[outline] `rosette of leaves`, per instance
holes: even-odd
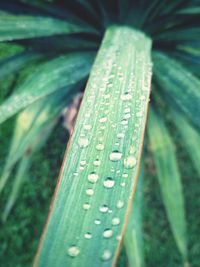
[[[184,263],[188,261],[187,235],[186,222],[181,180],[172,133],[168,126],[170,122],[178,132],[199,175],[199,164],[200,94],[199,90],[200,50],[199,46],[200,26],[199,18],[200,12],[199,1],[156,1],[121,1],[79,0],[75,1],[18,1],[12,2],[0,1],[0,38],[1,44],[0,79],[8,82],[4,90],[0,107],[0,120],[1,124],[13,116],[17,116],[11,144],[0,181],[0,191],[4,189],[10,176],[15,175],[13,187],[2,217],[5,221],[18,195],[21,186],[31,164],[32,155],[44,144],[58,123],[62,111],[79,91],[84,91],[84,95],[74,130],[67,149],[47,223],[43,233],[33,266],[112,266],[116,264],[120,245],[127,221],[138,173],[151,88],[151,101],[148,115],[147,130],[147,141],[144,146],[149,145],[154,160],[164,204],[173,235]],[[124,240],[125,247],[131,266],[143,266],[141,219],[141,202],[142,184],[139,184]],[[139,173],[144,173],[142,164]]]

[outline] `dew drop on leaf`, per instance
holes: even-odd
[[[124,202],[122,200],[118,200],[117,205],[116,203],[116,207],[120,209],[121,208],[124,206]]]
[[[120,223],[120,219],[116,217],[112,219],[112,224],[114,225],[118,225]]]
[[[93,127],[91,125],[87,124],[86,124],[82,127],[86,130],[89,130]]]
[[[97,144],[96,147],[97,150],[103,150],[104,149],[104,145],[102,144]]]
[[[102,117],[102,119],[101,117],[99,121],[102,123],[106,122],[107,121],[107,117]]]
[[[142,112],[137,112],[136,115],[136,117],[142,117]]]
[[[96,173],[93,172],[89,174],[88,177],[88,181],[92,183],[96,183],[99,177],[98,176]]]
[[[100,210],[100,212],[104,213],[108,212],[108,208],[107,205],[102,205],[104,206],[101,206],[99,210]]]
[[[101,220],[97,219],[93,222],[97,225],[100,225],[101,224]]]
[[[127,93],[127,94],[122,95],[120,96],[121,100],[126,101],[130,101],[132,99],[132,95]]]
[[[128,113],[124,115],[124,119],[128,119],[132,117],[131,116],[130,113]]]
[[[88,146],[89,144],[89,140],[85,137],[81,137],[78,139],[78,143],[81,148],[84,148]]]
[[[84,234],[84,237],[87,239],[91,239],[92,238],[92,234],[88,232],[89,233]]]
[[[124,111],[124,113],[130,113],[131,109],[130,111],[130,108],[125,108]]]
[[[86,191],[86,193],[88,196],[92,196],[94,194],[94,190],[90,188],[89,187]]]
[[[121,122],[122,125],[127,125],[128,124],[128,120],[127,119],[123,119]]]
[[[81,166],[84,166],[86,163],[85,159],[84,161],[83,159],[80,163]]]
[[[84,211],[85,210],[89,210],[91,206],[89,203],[84,203],[83,206]]]
[[[76,257],[80,252],[79,248],[77,246],[73,245],[74,246],[69,247],[68,251],[68,255],[72,257]]]
[[[118,133],[117,136],[117,138],[121,139],[124,138],[124,134],[122,133]]]
[[[111,152],[109,156],[109,159],[112,161],[119,161],[121,159],[122,155],[122,153],[116,150],[116,151]]]
[[[110,177],[106,178],[106,179],[103,183],[104,187],[108,188],[112,188],[115,184],[115,181],[111,178]]]
[[[136,157],[132,155],[128,156],[128,157],[124,159],[124,167],[128,169],[131,168],[132,168],[136,165],[137,161]]]
[[[110,229],[106,229],[103,233],[103,237],[108,238],[109,238],[113,235],[113,231]]]
[[[100,166],[101,162],[101,161],[97,159],[97,161],[96,159],[93,163],[94,166]]]
[[[104,251],[101,258],[102,260],[106,261],[110,259],[112,255],[110,251],[111,250],[104,250]]]

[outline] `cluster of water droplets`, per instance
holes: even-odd
[[[84,119],[83,127],[78,132],[78,145],[81,149],[79,166],[80,170],[85,170],[86,187],[83,191],[87,198],[87,201],[83,203],[82,208],[86,213],[95,208],[95,215],[98,208],[100,215],[96,218],[91,218],[93,225],[101,230],[101,234],[105,241],[114,237],[117,242],[120,240],[121,218],[123,218],[127,207],[127,191],[129,196],[130,195],[137,164],[139,151],[141,140],[141,132],[143,127],[146,110],[146,105],[143,103],[148,100],[150,78],[149,71],[149,65],[146,64],[145,55],[136,55],[135,52],[128,48],[135,57],[135,61],[131,58],[126,60],[126,64],[121,67],[120,60],[124,62],[123,55],[120,54],[122,47],[112,47],[112,43],[109,50],[106,45],[105,50],[102,48],[94,66],[93,70],[84,99],[85,106],[82,107],[81,114]],[[100,259],[104,261],[110,260],[113,256],[112,251],[108,248],[101,252]],[[73,245],[68,250],[69,256],[74,257],[78,256],[80,252],[80,247]],[[90,231],[84,233],[83,237],[88,240],[92,240],[93,236],[98,233],[95,229],[93,233]],[[99,61],[104,62],[102,70],[98,69]],[[112,196],[113,189],[116,188],[116,193]],[[99,198],[92,200],[97,193]],[[136,85],[136,76],[141,78],[139,78]],[[129,190],[125,189],[127,183]],[[121,38],[119,32],[117,38]],[[126,74],[131,69],[131,73]],[[95,154],[95,158],[90,157]],[[108,227],[103,227],[106,223]],[[99,77],[104,77],[100,80],[99,81]],[[112,89],[115,84],[115,90]],[[98,102],[95,100],[98,96]],[[102,199],[99,197],[102,193]]]

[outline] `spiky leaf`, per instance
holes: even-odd
[[[142,195],[142,188],[144,172],[144,164],[142,161],[141,164],[139,172],[138,180],[133,200],[132,208],[130,214],[123,241],[125,246],[127,257],[128,255],[129,266],[132,267],[143,267],[144,265],[143,248],[142,227]]]
[[[180,64],[173,59],[160,52],[153,52],[154,68],[154,72],[156,81],[163,90],[164,93],[171,102],[174,105],[179,108],[179,110],[183,112],[195,125],[200,130],[200,104],[199,106],[200,100],[200,90],[199,92],[200,84],[200,80],[194,76],[191,72],[186,69]]]
[[[5,14],[7,15],[0,14],[0,41],[9,41],[19,39],[23,39],[44,36],[49,36],[57,34],[67,34],[84,31],[80,27],[66,22],[64,21],[48,17],[32,16],[25,16],[19,15],[17,16]]]
[[[66,56],[62,56],[60,57],[38,66],[37,70],[32,74],[22,83],[18,87],[12,95],[7,99],[3,103],[0,107],[0,123],[1,123],[22,109],[40,99],[46,96],[51,94],[57,90],[65,88],[68,90],[68,87],[73,85],[80,81],[88,75],[93,59],[93,53],[87,52],[81,53],[72,53]]]
[[[151,108],[149,111],[148,123],[148,127],[147,127],[150,140],[151,146],[152,151],[155,162],[157,173],[157,175],[161,189],[163,200],[174,237],[180,252],[184,260],[188,259],[187,258],[187,248],[186,227],[186,223],[182,187],[179,170],[177,164],[174,145],[172,140],[164,123],[160,116]]]
[[[120,237],[123,233],[129,205],[131,203],[139,165],[142,144],[150,89],[151,69],[150,51],[151,45],[150,39],[141,33],[126,27],[113,27],[107,29],[103,42],[99,51],[88,82],[73,134],[64,161],[48,221],[42,237],[38,252],[33,266],[47,266],[51,267],[62,266],[109,266],[116,261],[119,248]]]

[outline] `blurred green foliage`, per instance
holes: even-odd
[[[28,179],[24,184],[17,202],[5,225],[0,224],[0,257],[1,267],[18,267],[31,266],[32,261],[46,218],[62,160],[68,135],[64,129],[58,126],[43,149],[34,156],[32,165]],[[151,267],[157,266],[162,267],[181,267],[181,258],[176,247],[169,225],[164,209],[159,186],[156,176],[155,169],[151,155],[147,153],[145,161],[145,175],[143,183],[143,228],[144,250],[146,266]],[[182,178],[184,191],[188,230],[189,248],[189,259],[192,267],[199,267],[200,257],[200,245],[199,241],[200,231],[198,217],[200,202],[199,194],[200,196],[199,180],[188,156],[184,149],[184,145],[179,142],[180,138],[176,134],[175,139],[178,144],[177,150]],[[0,138],[3,142],[0,164],[5,160],[4,153],[6,154],[10,139],[12,121],[8,121],[4,126],[1,133]],[[10,192],[12,179],[1,197],[0,209],[2,210]],[[124,249],[122,249],[117,267],[127,267],[128,265]]]

